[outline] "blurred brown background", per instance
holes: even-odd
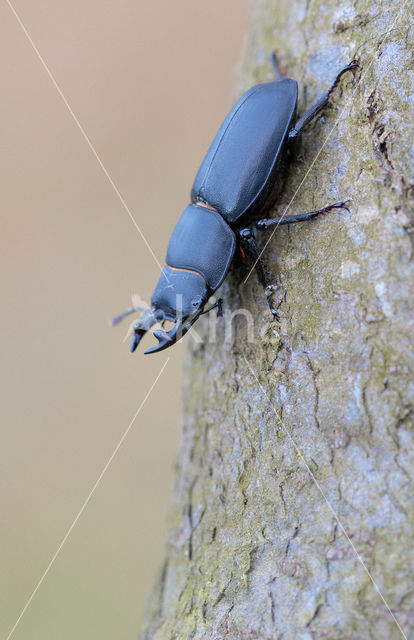
[[[129,323],[110,330],[108,320],[129,305],[134,292],[148,301],[160,272],[40,63],[6,2],[0,4],[1,129],[2,311],[1,318],[1,515],[0,635],[6,637],[168,355],[172,359],[13,635],[16,639],[123,639],[136,637],[145,602],[161,559],[170,486],[180,427],[180,362],[183,346],[147,359],[142,348],[132,357],[123,339]],[[232,101],[236,67],[247,30],[249,0],[180,0],[101,2],[95,0],[62,2],[16,0],[15,8],[160,261],[164,255],[170,232],[189,198],[191,184],[205,151]]]

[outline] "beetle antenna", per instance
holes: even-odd
[[[277,62],[275,50],[274,49],[270,55],[270,61],[274,71],[275,72],[276,80],[280,81],[283,77],[283,76],[277,64]]]
[[[146,308],[140,307],[131,307],[126,310],[122,313],[115,317],[111,320],[111,326],[115,326],[121,322],[124,318],[131,314],[135,312],[144,312]]]

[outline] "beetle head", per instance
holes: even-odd
[[[112,320],[112,325],[116,325],[127,316],[136,311],[142,312],[141,318],[133,324],[133,335],[130,349],[133,353],[140,343],[143,337],[156,323],[173,322],[174,326],[168,331],[162,330],[154,331],[154,336],[158,339],[158,344],[144,353],[148,354],[163,350],[173,345],[185,335],[194,323],[203,312],[203,308],[211,293],[205,282],[204,278],[197,272],[186,269],[175,269],[165,265],[151,300],[151,308],[144,309],[139,307],[130,308]]]
[[[158,339],[158,344],[145,352],[146,354],[161,351],[173,345],[185,335],[201,314],[204,306],[210,295],[208,288],[203,277],[197,272],[187,269],[175,268],[165,265],[151,300],[154,316],[166,320],[174,322],[172,329],[168,331],[161,330],[155,331],[154,336]]]

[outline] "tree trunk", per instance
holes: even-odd
[[[299,81],[299,116],[329,87],[337,72],[357,55],[361,70],[345,76],[327,109],[303,135],[274,215],[281,214],[294,196],[289,214],[305,212],[344,198],[352,198],[351,212],[336,212],[310,222],[278,228],[263,254],[277,285],[281,325],[273,322],[254,272],[244,284],[250,265],[241,266],[231,272],[221,290],[227,316],[217,326],[217,340],[195,345],[188,336],[183,442],[179,453],[165,563],[148,605],[142,637],[146,640],[229,639],[383,639],[414,638],[413,476],[414,312],[412,249],[413,133],[413,53],[412,0],[405,4],[384,0],[380,5],[366,0],[263,0],[254,2],[250,37],[237,92],[270,78],[269,52],[275,48],[282,70]],[[253,341],[242,314],[234,318],[232,341],[227,330],[231,312],[241,307],[250,311],[254,320]],[[207,338],[212,329],[207,316],[195,328]],[[262,247],[270,237],[270,230],[261,234]]]

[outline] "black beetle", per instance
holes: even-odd
[[[144,353],[154,353],[170,347],[188,331],[200,315],[217,307],[221,315],[221,299],[205,311],[204,306],[226,277],[237,247],[248,254],[254,261],[259,280],[264,287],[271,313],[278,319],[272,296],[272,289],[252,232],[252,227],[261,228],[307,220],[336,208],[346,208],[346,201],[340,201],[319,210],[297,215],[266,219],[262,216],[271,207],[280,191],[283,165],[292,145],[304,128],[325,106],[344,73],[357,67],[357,62],[353,61],[339,72],[330,88],[307,113],[294,124],[298,89],[296,80],[281,76],[274,53],[270,57],[277,78],[273,81],[256,85],[243,94],[226,117],[211,145],[196,176],[191,193],[191,204],[185,209],[172,233],[167,252],[166,262],[151,299],[151,309],[147,309],[135,324],[131,352],[135,351],[144,334],[157,322],[171,321],[175,323],[170,331],[154,331],[158,344]],[[139,309],[129,309],[112,321],[115,325],[128,314]]]

